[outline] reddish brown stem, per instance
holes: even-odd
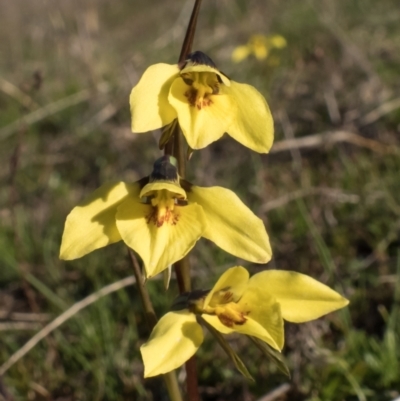
[[[187,376],[187,392],[189,401],[201,401],[200,399],[198,385],[197,371],[196,360],[195,356],[193,356],[187,361],[185,365]]]
[[[179,58],[179,63],[183,62],[191,51],[195,33],[197,23],[197,19],[200,11],[201,0],[196,0],[191,16],[186,33]]]
[[[183,144],[183,137],[178,124],[176,124],[175,131],[169,142],[165,148],[165,154],[173,154],[178,162],[178,171],[181,178],[185,178],[186,172],[186,157]],[[179,64],[183,63],[191,51],[195,33],[197,21],[201,4],[201,0],[196,0],[193,9],[179,57]],[[185,363],[187,378],[187,395],[189,401],[200,401],[196,364],[194,356]],[[191,290],[191,281],[188,255],[181,260],[175,263],[175,271],[180,293],[186,292]]]

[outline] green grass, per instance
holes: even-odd
[[[394,151],[384,153],[346,143],[259,156],[226,138],[195,154],[188,166],[189,179],[200,185],[222,185],[235,191],[266,223],[275,255],[269,267],[301,271],[329,284],[352,301],[347,309],[303,325],[286,325],[285,355],[293,376],[288,380],[243,338],[232,336],[232,343],[256,380],[255,384],[246,383],[209,336],[197,354],[202,398],[208,401],[254,400],[285,382],[292,383],[286,399],[293,401],[390,401],[399,396],[400,388],[400,250],[399,108],[385,114],[369,125],[362,124],[363,116],[389,100],[400,97],[398,78],[400,63],[398,12],[397,1],[313,1],[204,1],[195,47],[208,53],[225,73],[235,80],[255,85],[268,99],[275,118],[276,142],[286,139],[292,130],[295,138],[336,130],[346,130],[388,145]],[[0,3],[0,76],[26,93],[27,100],[0,87],[0,310],[6,314],[0,323],[9,322],[14,312],[47,313],[52,319],[89,294],[132,273],[125,247],[119,243],[69,263],[57,259],[65,217],[77,202],[107,180],[134,181],[148,174],[159,153],[153,135],[135,135],[130,132],[128,93],[146,67],[156,62],[176,62],[190,9],[187,2],[170,1],[68,2],[59,1],[44,3],[20,1]],[[144,380],[139,346],[149,337],[135,287],[128,287],[89,306],[43,340],[3,376],[4,388],[17,400],[72,400],[137,401],[166,400],[166,395],[159,379]],[[191,254],[196,287],[208,288],[227,267],[241,262],[202,239]],[[252,34],[282,34],[289,46],[273,55],[280,58],[278,65],[252,59],[233,65],[229,58],[235,46],[245,43]],[[91,91],[87,99],[18,129],[3,139],[2,128],[34,111],[82,90]],[[36,329],[3,330],[1,334],[0,364],[35,334]],[[160,281],[151,281],[148,286],[158,315],[165,312],[177,292],[175,282],[165,295]],[[300,196],[277,204],[269,209],[270,202],[292,193]],[[265,266],[244,264],[254,273]]]

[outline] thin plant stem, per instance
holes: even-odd
[[[181,178],[185,178],[186,176],[186,160],[184,148],[184,140],[179,124],[176,124],[175,134],[174,135],[174,139],[173,152],[178,162],[178,172]]]
[[[179,64],[183,63],[188,55],[191,51],[195,33],[197,21],[201,4],[201,0],[196,0],[193,9],[184,40],[179,58]],[[173,149],[172,153],[178,161],[178,171],[181,178],[185,178],[186,174],[186,157],[184,149],[184,142],[182,133],[178,124],[177,123],[175,130],[172,141],[173,141]],[[198,386],[198,381],[195,355],[187,361],[185,365],[187,376],[187,393],[189,401],[200,401]],[[175,270],[180,292],[190,291],[191,287],[191,281],[189,260],[187,254],[183,259],[175,263]]]
[[[173,135],[165,146],[164,151],[164,155],[172,155],[178,160],[178,171],[181,178],[185,178],[186,174],[186,157],[184,149],[184,142],[182,133],[179,124],[175,124]],[[182,46],[178,62],[180,66],[186,59],[188,54],[191,52],[199,13],[200,12],[201,0],[195,0],[195,2]],[[185,363],[187,378],[187,393],[189,401],[200,401],[195,357],[194,356]],[[191,290],[191,281],[189,260],[187,255],[182,259],[174,264],[175,271],[180,293],[186,292]]]
[[[152,331],[157,322],[157,318],[146,287],[142,275],[140,266],[137,259],[132,250],[128,247],[130,259],[132,263],[134,275],[136,279],[137,286],[142,302],[143,308],[145,312],[147,322],[150,332]],[[176,376],[175,372],[172,371],[163,375],[162,376],[165,384],[171,401],[183,401]]]
[[[189,23],[186,32],[184,41],[182,46],[181,51],[179,58],[179,63],[183,62],[191,51],[195,33],[197,23],[197,19],[200,11],[201,0],[196,0],[194,5]]]

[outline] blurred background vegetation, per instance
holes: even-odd
[[[221,185],[234,190],[266,223],[275,255],[267,268],[290,269],[306,273],[335,288],[352,301],[347,309],[304,325],[287,324],[285,354],[293,376],[288,379],[241,337],[232,336],[230,341],[257,380],[251,384],[239,375],[217,344],[208,337],[198,354],[201,395],[205,401],[305,400],[314,401],[390,401],[400,398],[400,139],[400,11],[397,0],[304,0],[204,0],[194,47],[210,55],[221,70],[234,80],[254,85],[267,97],[275,119],[276,143],[270,155],[257,155],[227,137],[194,155],[188,167],[190,179],[198,185]],[[154,134],[140,135],[131,134],[128,95],[146,67],[157,62],[176,63],[193,0],[170,0],[0,0],[0,364],[4,362],[49,321],[86,296],[132,274],[125,246],[119,243],[72,262],[58,260],[59,245],[65,217],[75,204],[107,180],[133,181],[148,174],[159,155]],[[134,286],[129,286],[93,303],[45,338],[5,373],[0,383],[0,400],[163,401],[166,397],[160,379],[144,380],[139,347],[149,336]],[[196,287],[208,289],[225,269],[241,262],[253,273],[266,267],[237,260],[201,239],[191,256]],[[283,35],[288,45],[261,61],[252,56],[237,64],[231,61],[232,51],[255,35]],[[166,295],[158,279],[148,283],[158,314],[164,313],[177,292],[174,282]],[[184,381],[184,371],[178,371],[179,380]]]

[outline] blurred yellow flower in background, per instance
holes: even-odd
[[[273,35],[267,36],[258,34],[251,36],[247,44],[236,47],[232,53],[232,61],[238,63],[242,61],[251,55],[254,55],[258,60],[262,60],[266,59],[269,55],[272,49],[280,49],[285,48],[287,44],[286,40],[283,36],[279,35]]]

